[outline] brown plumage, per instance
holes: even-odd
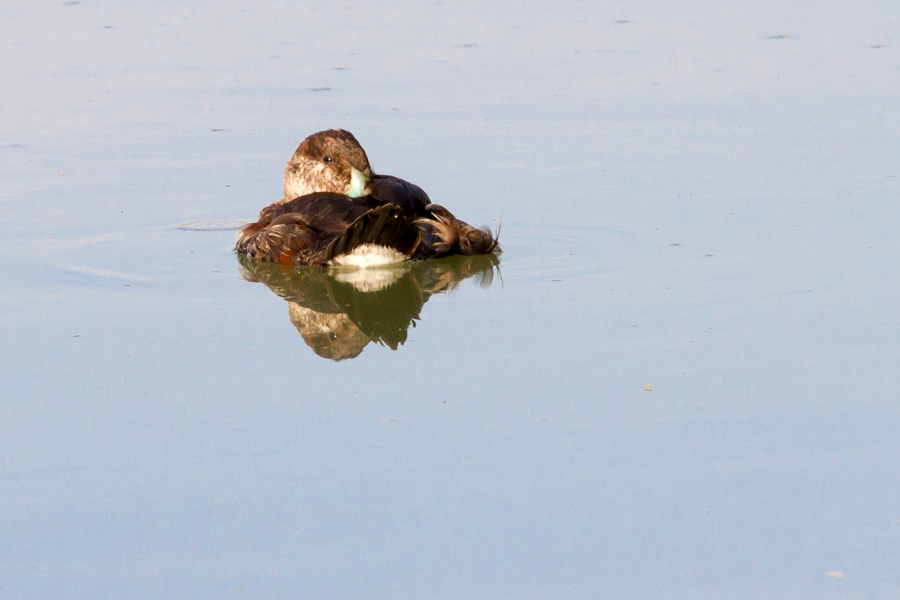
[[[485,254],[500,249],[496,239],[487,226],[479,229],[457,219],[443,207],[433,204],[422,188],[396,177],[373,174],[366,153],[353,135],[345,130],[328,130],[311,135],[300,144],[286,167],[284,175],[284,198],[262,209],[258,222],[246,226],[241,230],[235,249],[239,253],[282,264],[326,265],[368,244],[390,248],[412,259],[437,258],[454,254],[472,255]]]
[[[327,265],[336,258],[350,253],[364,244],[388,247],[408,256],[414,255],[421,240],[418,228],[398,207],[387,204],[372,208],[356,204],[348,196],[324,192],[305,195],[290,202],[271,206],[264,209],[259,222],[248,225],[241,230],[236,247],[237,252],[271,262],[277,262],[287,265]]]
[[[477,228],[457,219],[446,209],[440,205],[430,204],[428,208],[431,215],[430,217],[422,217],[416,220],[421,234],[426,243],[422,244],[422,258],[437,258],[457,254],[469,256],[487,254],[499,248],[499,242],[493,235],[489,227],[485,226]]]

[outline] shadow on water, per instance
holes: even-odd
[[[435,294],[451,293],[457,289],[462,281],[472,278],[479,287],[490,288],[496,272],[499,276],[499,257],[493,254],[469,257],[458,256],[375,269],[349,270],[313,267],[291,267],[263,262],[244,256],[237,258],[242,266],[241,275],[247,281],[264,283],[277,295],[287,300],[290,320],[310,348],[321,357],[333,360],[356,358],[370,341],[395,349],[406,342],[408,329],[415,324],[425,303]]]

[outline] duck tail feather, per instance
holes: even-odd
[[[486,226],[476,228],[464,223],[460,222],[460,235],[459,250],[462,255],[482,255],[487,254],[499,249],[499,245],[498,238],[492,234],[490,227]]]

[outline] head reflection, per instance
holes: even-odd
[[[406,342],[408,329],[418,320],[422,308],[432,295],[452,292],[465,280],[471,278],[479,287],[488,288],[492,284],[495,272],[499,273],[499,258],[493,254],[478,256],[458,256],[375,269],[342,270],[313,267],[288,267],[275,263],[260,262],[245,256],[239,256],[242,277],[248,281],[264,283],[277,295],[287,300],[290,320],[310,348],[320,356],[334,361],[357,357],[370,341],[395,349]]]

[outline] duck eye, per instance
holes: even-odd
[[[329,156],[324,156],[323,158],[323,162],[327,164],[329,164],[333,162],[333,158]]]
[[[337,339],[338,335],[334,332],[330,332],[329,335],[330,340],[332,340],[333,341]]]

